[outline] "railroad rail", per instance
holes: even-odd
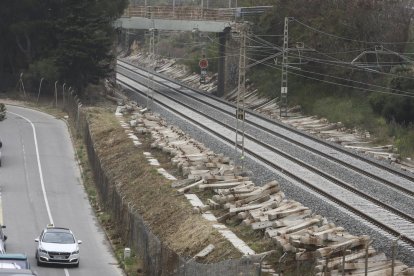
[[[361,218],[379,227],[395,237],[402,236],[402,240],[409,246],[414,253],[414,212],[412,206],[414,191],[414,177],[396,169],[338,146],[321,140],[289,127],[281,123],[271,120],[253,112],[247,112],[246,119],[245,150],[247,154],[284,174],[326,198],[349,210]],[[155,92],[154,101],[158,104],[204,129],[230,144],[234,144],[235,132],[235,106],[225,101],[197,91],[158,74],[154,74],[152,78],[156,85],[152,86]],[[146,96],[148,71],[124,62],[118,61],[118,81],[127,88]],[[369,189],[362,190],[360,185],[347,181],[347,177],[333,175],[329,169],[324,168],[327,164],[341,168],[348,174],[358,175],[357,180],[371,182]],[[309,164],[288,151],[282,149],[287,143],[299,150],[304,151],[320,161],[322,165]],[[381,195],[369,190],[379,186],[397,198],[403,197],[409,204],[401,205],[385,195]],[[200,105],[207,106],[210,112],[201,112]],[[254,137],[260,132],[262,139]]]

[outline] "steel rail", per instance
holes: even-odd
[[[267,128],[250,120],[246,117],[246,123],[262,130],[270,134],[283,139],[293,144],[341,165],[359,173],[393,188],[409,196],[414,197],[414,191],[406,188],[398,184],[371,173],[351,164],[308,146],[289,137]],[[257,114],[256,112],[246,111],[250,115],[287,130],[325,146],[332,148],[344,154],[346,154],[352,157],[386,171],[404,179],[414,182],[414,177],[401,172],[378,162],[362,156],[351,151],[309,135],[293,128],[287,126],[281,123]],[[234,114],[226,110],[222,109],[211,103],[182,92],[179,90],[165,83],[158,83],[158,85],[164,86],[190,98],[194,99],[213,108],[218,109],[222,112],[234,117]],[[150,71],[153,74],[163,79],[167,80],[191,90],[200,93],[200,92],[193,88],[184,86],[183,84],[176,81],[173,81],[161,75]],[[216,100],[231,107],[236,108],[233,104],[205,93],[201,93],[207,97]],[[138,72],[121,65],[123,68],[141,76],[146,77]],[[146,70],[139,67],[136,68],[147,72]],[[136,65],[126,63],[132,66],[136,67]]]
[[[274,163],[268,161],[260,155],[249,149],[245,148],[246,153],[274,168],[278,170],[283,174],[286,175],[327,198],[380,228],[396,237],[401,236],[401,233],[397,230],[368,215],[355,207],[331,195],[325,191],[319,188],[307,181],[286,170]],[[337,179],[283,152],[271,146],[260,141],[249,135],[245,136],[255,143],[264,147],[271,151],[304,167],[323,177],[337,185],[350,191],[380,207],[391,212],[400,217],[414,224],[414,218],[368,195],[355,189],[348,184]],[[210,129],[205,126],[198,121],[171,107],[161,101],[154,98],[154,100],[160,105],[184,118],[194,124],[212,133],[224,141],[233,144],[233,141],[220,133]],[[194,108],[183,103],[164,93],[160,93],[165,97],[174,102],[189,109],[230,130],[235,131],[235,128],[224,123],[208,115],[201,112]],[[401,239],[414,248],[414,240],[403,235]],[[145,96],[145,93],[125,83],[122,84],[134,92],[139,93]]]

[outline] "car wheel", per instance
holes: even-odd
[[[75,267],[77,267],[75,268],[79,267],[79,264],[80,262],[77,263],[72,266]]]
[[[37,266],[40,266],[38,267],[42,266],[42,264],[39,260],[39,259],[37,252],[35,257],[37,262]]]

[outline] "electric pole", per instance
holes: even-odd
[[[236,126],[235,151],[237,156],[238,148],[240,145],[241,149],[241,162],[242,170],[244,170],[244,160],[245,150],[244,146],[245,130],[245,96],[246,66],[246,44],[247,28],[247,24],[243,23],[241,26],[240,35],[240,45],[239,68],[238,91],[237,95],[236,118]],[[241,140],[239,142],[239,132],[241,136]]]
[[[285,116],[283,117],[287,117],[287,104],[288,82],[288,73],[287,69],[288,63],[288,26],[289,18],[285,17],[284,27],[283,46],[282,68],[281,83],[281,88],[280,109],[280,117]]]
[[[146,107],[149,111],[152,107],[153,102],[154,86],[153,75],[149,73],[151,70],[155,70],[155,58],[156,60],[155,53],[155,24],[153,18],[153,14],[151,13],[152,24],[152,28],[149,29],[150,33],[149,46],[149,64],[147,70],[148,74],[147,75],[147,84]],[[148,95],[151,93],[151,96]]]

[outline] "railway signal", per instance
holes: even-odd
[[[202,69],[206,69],[208,66],[208,60],[204,58],[200,60],[199,63],[199,67]]]
[[[208,60],[206,59],[204,54],[203,53],[203,57],[199,62],[199,66],[201,70],[200,78],[200,82],[201,84],[205,84],[206,82],[207,71],[208,65]]]

